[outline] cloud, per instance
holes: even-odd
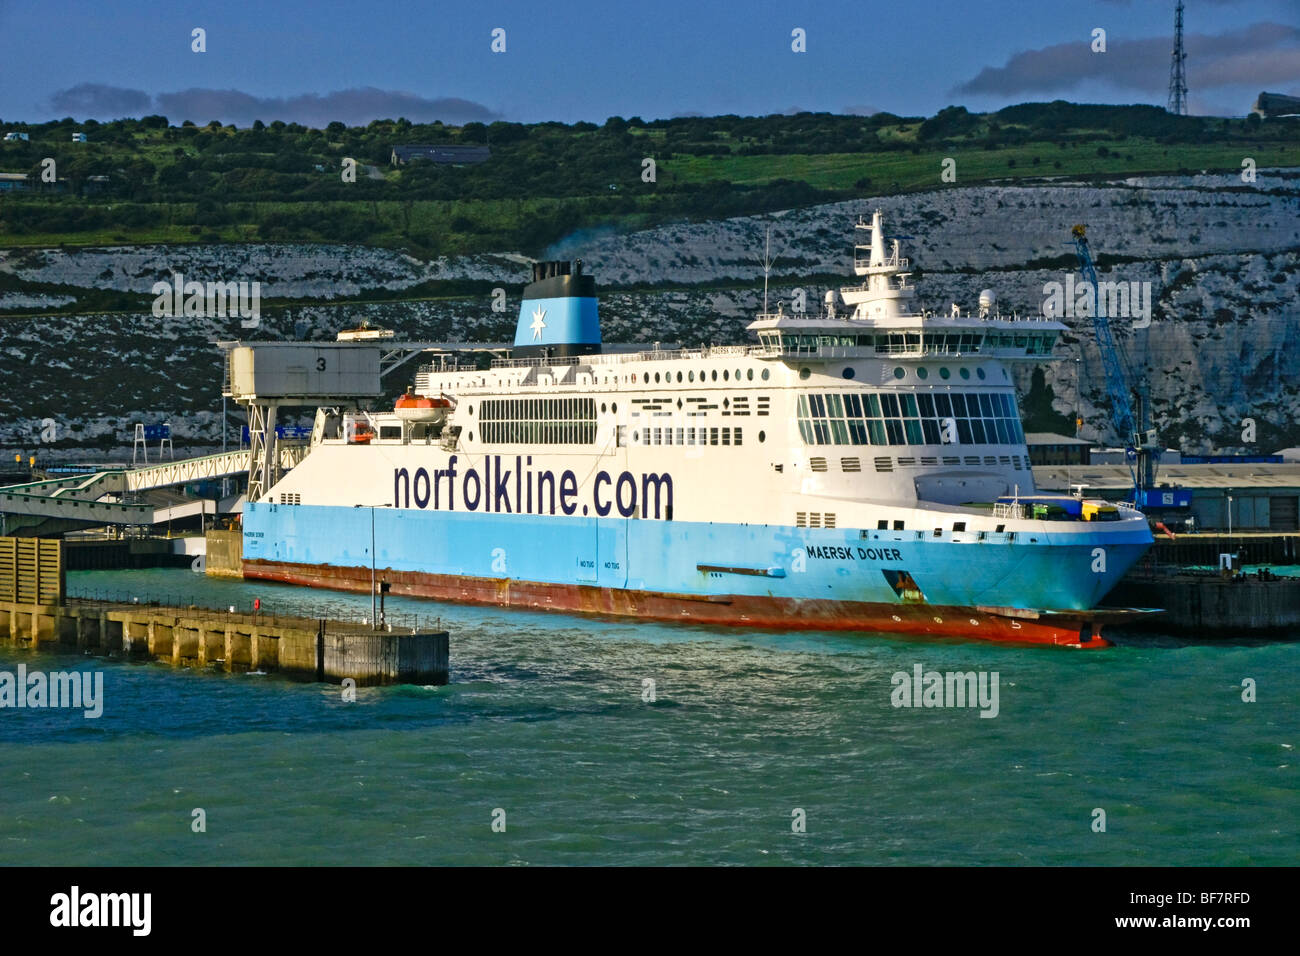
[[[955,89],[955,93],[1002,96],[1070,90],[1087,81],[1101,80],[1121,89],[1156,95],[1167,91],[1171,44],[1168,36],[1132,40],[1110,40],[1106,53],[1092,53],[1089,38],[1017,53],[1002,67],[988,67]],[[1280,85],[1292,87],[1300,80],[1300,28],[1277,23],[1265,22],[1216,35],[1190,34],[1185,37],[1189,86],[1201,90],[1233,86],[1267,88]]]
[[[82,83],[60,91],[50,98],[51,109],[56,113],[106,119],[145,115],[151,108],[151,97],[143,91],[92,83]]]
[[[296,122],[320,128],[335,120],[350,125],[364,125],[375,119],[404,117],[418,124],[437,120],[457,124],[474,121],[490,122],[501,117],[481,103],[454,97],[429,98],[414,93],[365,87],[348,89],[324,94],[304,94],[288,97],[260,97],[240,90],[195,88],[150,96],[142,91],[95,84],[81,84],[53,94],[50,102],[55,111],[97,118],[116,118],[126,115],[140,116],[151,111],[166,115],[174,124],[188,119],[201,125],[213,120],[247,127],[255,120]]]

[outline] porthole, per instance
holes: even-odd
[[[737,369],[735,373],[735,380],[740,381],[742,377],[741,370]]]
[[[893,375],[895,379],[903,379],[905,376],[905,370],[901,367],[895,367],[893,371]]]
[[[688,382],[694,382],[695,378],[695,373],[693,370],[688,372]]]
[[[916,374],[919,379],[923,380],[927,379],[929,373],[928,368],[922,366],[917,368]]]
[[[616,413],[617,411],[617,405],[616,403],[612,403],[610,407],[610,409],[612,413]]]
[[[712,381],[717,381],[718,377],[718,373],[716,369],[713,370],[711,375]]]
[[[469,442],[473,442],[474,438],[473,433],[471,430],[468,434],[468,440]]]
[[[765,432],[761,430],[758,434],[758,439],[760,443],[765,442]]]
[[[654,380],[656,384],[660,383],[660,373],[656,372],[654,376]]]
[[[970,370],[966,367],[961,367],[959,370],[960,377],[964,380],[968,380],[970,377]]]
[[[607,412],[607,404],[602,402],[601,406],[601,410],[602,414]]]
[[[473,406],[471,404],[468,408],[468,412],[469,416],[473,416],[474,412]]]
[[[722,376],[724,381],[729,381],[729,370],[723,370]]]
[[[945,380],[949,379],[951,374],[949,369],[946,367],[940,367],[939,372],[941,378]]]
[[[811,374],[810,368],[804,367],[800,369],[799,376],[801,380],[805,380],[809,378]]]
[[[683,379],[682,373],[679,370],[676,375],[676,382],[681,383]]]
[[[639,441],[639,431],[633,431],[632,438],[634,443]]]
[[[764,368],[761,373],[761,378],[765,381],[769,379],[770,369]]]
[[[754,377],[754,372],[752,368],[747,370],[747,379],[752,381]]]
[[[851,367],[845,367],[842,371],[842,377],[847,380],[851,380],[855,378],[855,369]]]
[[[986,374],[985,370],[981,367],[976,369],[976,374],[978,379],[983,380],[986,378]]]

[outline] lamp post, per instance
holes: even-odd
[[[1233,496],[1230,494],[1227,495],[1227,510],[1228,534],[1230,537],[1232,533],[1232,512]]]
[[[379,630],[377,603],[376,574],[376,561],[375,548],[376,544],[375,529],[375,507],[391,507],[390,502],[377,506],[369,506],[371,517],[371,545],[370,549],[371,567],[370,591],[372,600],[372,608],[371,623],[372,629]]]
[[[376,564],[375,553],[375,529],[374,506],[370,506],[371,520],[371,546],[370,550],[371,562],[371,570],[370,591],[372,599],[372,607],[371,624],[372,630],[377,630],[375,582],[375,568]]]

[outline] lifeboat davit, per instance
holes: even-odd
[[[451,401],[444,397],[433,398],[414,394],[413,389],[408,388],[407,392],[395,401],[395,412],[398,418],[409,422],[438,423],[444,421],[448,411],[452,406]]]

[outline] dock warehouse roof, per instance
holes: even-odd
[[[490,158],[490,146],[444,145],[400,145],[392,147],[391,164],[396,165],[419,161],[427,161],[439,164],[462,165],[482,163]]]
[[[1157,485],[1167,483],[1173,486],[1195,489],[1263,489],[1300,488],[1300,463],[1189,464],[1171,464],[1158,467]],[[1132,478],[1126,465],[1075,465],[1067,471],[1065,466],[1046,466],[1033,468],[1036,486],[1048,489],[1065,489],[1071,483],[1082,483],[1093,489],[1126,489],[1132,487]]]
[[[1026,432],[1025,437],[1027,445],[1093,445],[1087,440],[1055,433],[1032,433]]]

